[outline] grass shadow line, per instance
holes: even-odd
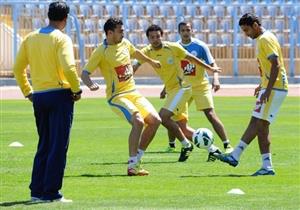
[[[201,178],[206,177],[210,178],[221,177],[234,177],[238,178],[243,177],[251,177],[251,175],[247,175],[235,174],[226,174],[224,175],[194,175],[180,176],[180,178],[199,178],[203,177]]]
[[[41,202],[34,202],[30,200],[22,200],[24,201],[20,201],[4,202],[0,203],[0,207],[9,207],[19,205],[32,205],[41,204]]]
[[[71,177],[75,177],[90,178],[94,178],[109,177],[129,177],[125,174],[82,174],[80,175],[70,175],[64,177],[66,178]]]
[[[129,163],[125,162],[106,162],[100,163],[102,162],[97,163],[93,162],[95,163],[90,163],[90,165],[101,165],[105,166],[114,165],[125,165]],[[150,161],[143,161],[143,164],[165,164],[176,163],[179,161],[158,161],[154,162]]]

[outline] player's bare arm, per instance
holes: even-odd
[[[99,89],[99,85],[91,80],[89,72],[84,70],[81,75],[82,82],[92,91],[95,91]]]
[[[212,86],[212,90],[213,88],[214,92],[217,92],[220,88],[219,74],[218,72],[214,72],[213,75]],[[212,63],[211,66],[213,67],[217,67],[216,63]]]
[[[195,64],[197,64],[201,66],[210,71],[215,72],[221,72],[221,68],[216,66],[216,67],[211,66],[207,64],[198,58],[194,56],[191,54],[187,54],[187,56],[185,58],[191,62]]]
[[[141,65],[137,60],[135,60],[132,65],[133,71],[135,73]]]
[[[269,81],[266,89],[264,93],[262,94],[260,99],[261,103],[266,103],[269,99],[272,89],[275,83],[276,79],[278,76],[280,66],[279,64],[278,57],[276,56],[271,56],[269,59],[269,60],[271,63],[271,68]]]
[[[146,62],[150,64],[153,68],[161,68],[161,65],[159,61],[155,60],[152,59],[147,56],[139,50],[136,50],[135,55],[134,53],[134,57],[140,61]]]

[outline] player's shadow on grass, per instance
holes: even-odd
[[[96,178],[103,177],[101,178],[110,177],[129,177],[125,174],[82,174],[80,175],[73,175],[63,176],[66,178],[71,177],[75,177],[90,178]]]
[[[108,165],[125,165],[129,163],[125,162],[105,162],[103,163],[91,163],[91,165],[105,165],[103,166]],[[179,161],[154,161],[156,162],[150,161],[143,161],[143,164],[167,164],[176,163]]]
[[[212,178],[219,177],[238,177],[236,178],[245,177],[251,177],[251,175],[247,175],[233,174],[226,174],[224,175],[196,175],[180,176],[180,178],[198,178],[203,177],[201,178],[206,177]]]
[[[165,153],[172,154],[178,154],[181,152],[179,151],[172,152],[164,151],[148,151],[150,152],[146,151],[145,153],[150,154],[167,154]]]
[[[42,204],[38,202],[33,202],[30,200],[25,200],[23,201],[18,201],[6,202],[0,203],[0,207],[9,207],[19,205],[31,205]]]

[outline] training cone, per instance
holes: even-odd
[[[241,189],[235,188],[237,189],[231,189],[231,190],[226,193],[228,194],[242,195],[246,194],[241,190]]]
[[[24,145],[19,142],[11,142],[13,143],[9,144],[9,147],[23,147]]]

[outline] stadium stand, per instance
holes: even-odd
[[[300,0],[181,0],[177,1],[173,0],[104,0],[100,1],[92,0],[69,1],[72,17],[68,23],[67,32],[74,42],[76,58],[80,67],[88,59],[92,51],[104,38],[103,26],[106,19],[111,16],[122,17],[126,29],[125,36],[137,46],[142,47],[149,43],[144,32],[151,23],[161,25],[165,32],[165,40],[175,41],[179,39],[177,28],[178,23],[184,20],[192,23],[195,37],[209,44],[211,50],[219,65],[224,68],[223,74],[232,75],[236,72],[240,75],[256,75],[255,50],[255,42],[245,37],[238,26],[237,20],[244,12],[255,12],[262,20],[263,26],[276,34],[281,45],[287,68],[291,75],[300,75]],[[47,24],[47,11],[49,2],[40,0],[19,2],[2,0],[0,4],[1,43],[10,43],[9,51],[0,50],[0,72],[3,77],[3,72],[11,70],[15,50],[14,44],[19,45],[21,38],[31,31]],[[17,29],[18,39],[14,39],[13,29]]]

